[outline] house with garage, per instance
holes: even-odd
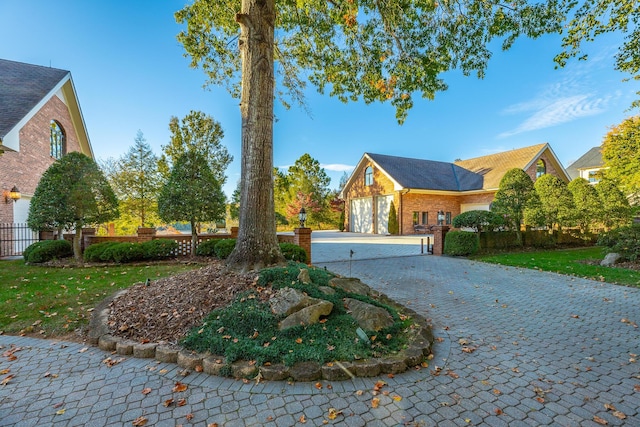
[[[509,169],[521,168],[534,180],[544,174],[554,174],[568,183],[571,179],[548,143],[536,145],[465,160],[458,160],[453,163],[369,153],[363,155],[341,192],[341,197],[345,202],[345,229],[352,232],[387,234],[389,212],[392,202],[396,210],[399,226],[399,233],[405,235],[427,230],[438,222],[438,212],[444,213],[443,224],[450,225],[454,217],[469,210],[489,210],[502,178]]]
[[[19,225],[26,223],[31,198],[42,175],[51,164],[68,152],[77,151],[93,158],[93,152],[70,71],[0,59],[0,190],[2,194],[0,200],[0,256],[12,255],[21,252],[21,248],[27,244],[33,233]]]

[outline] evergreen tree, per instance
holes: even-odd
[[[533,182],[528,174],[521,169],[514,168],[507,171],[501,180],[498,190],[491,206],[491,211],[504,217],[506,223],[517,235],[518,244],[522,246],[522,235],[521,233],[524,220],[524,213],[527,208],[534,208],[539,201],[536,195]]]
[[[595,186],[596,191],[601,204],[601,217],[604,227],[608,230],[622,226],[629,225],[631,220],[632,212],[628,199],[624,195],[613,180],[605,178],[598,182]]]
[[[393,235],[397,235],[399,232],[399,225],[395,206],[394,201],[391,201],[390,206],[388,220],[388,230],[389,234]]]
[[[584,178],[576,178],[569,183],[568,188],[572,194],[575,207],[573,218],[575,223],[578,225],[583,233],[588,233],[594,223],[598,222],[602,217],[602,210],[596,189]]]
[[[574,209],[573,198],[572,194],[569,190],[567,184],[562,180],[554,175],[546,174],[538,178],[534,185],[536,192],[540,202],[538,211],[544,225],[551,231],[555,228],[560,229],[564,226],[570,225]]]

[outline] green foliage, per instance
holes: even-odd
[[[115,262],[119,264],[132,262],[144,260],[145,256],[145,252],[141,244],[137,243],[124,242],[116,244],[112,247],[108,248],[108,251],[103,252],[103,256],[108,253],[110,257],[107,261]]]
[[[82,228],[87,224],[99,224],[118,217],[118,201],[111,187],[102,172],[94,161],[85,155],[77,152],[70,152],[52,164],[45,172],[40,180],[31,200],[27,222],[30,228],[37,230],[52,229],[56,230],[71,229],[76,231],[73,247],[76,260],[81,261],[80,241]]]
[[[72,246],[67,240],[47,240],[43,241],[37,242],[27,247],[23,252],[23,257],[26,263],[41,263],[56,259],[60,259],[72,256],[73,255]]]
[[[345,213],[343,208],[340,212],[339,221],[338,227],[341,232],[345,230]]]
[[[394,235],[399,234],[399,225],[395,205],[393,199],[390,204],[389,214],[388,219],[388,230],[389,234]],[[344,221],[344,210],[342,213],[342,218]]]
[[[498,228],[502,227],[504,223],[503,217],[493,212],[480,210],[472,210],[460,214],[453,218],[453,226],[456,228],[470,228],[477,232],[495,231]]]
[[[501,180],[498,190],[491,206],[491,211],[505,218],[505,225],[517,233],[519,243],[522,243],[521,229],[524,221],[524,213],[526,209],[534,207],[539,201],[535,192],[533,182],[527,173],[518,168],[514,168],[507,171]]]
[[[172,257],[179,246],[176,240],[169,239],[156,239],[141,243],[144,255],[144,259],[149,260],[157,260]]]
[[[288,260],[295,261],[303,263],[307,262],[307,254],[305,250],[301,247],[297,245],[289,243],[280,243],[279,246],[282,253],[285,259]]]
[[[601,203],[596,190],[585,178],[576,178],[569,183],[568,188],[572,194],[575,208],[573,215],[573,219],[580,228],[583,233],[588,233],[594,223],[598,222],[602,217]]]
[[[196,249],[196,255],[201,256],[206,256],[210,257],[215,256],[215,245],[221,240],[215,239],[212,239],[201,242]],[[235,247],[235,242],[234,245]]]
[[[106,170],[106,175],[120,202],[121,217],[116,225],[119,230],[133,232],[136,228],[156,225],[159,219],[157,213],[157,199],[161,184],[161,176],[158,170],[158,159],[144,137],[142,132],[138,131],[133,146],[130,147],[128,152],[113,163],[105,163],[102,170]]]
[[[216,256],[220,259],[226,259],[231,253],[234,249],[236,244],[236,239],[223,239],[216,242],[214,246],[214,252]]]
[[[85,249],[83,256],[85,261],[90,262],[96,262],[105,261],[109,258],[103,258],[104,254],[107,249],[116,245],[121,242],[102,242],[95,244],[91,245]]]
[[[448,255],[457,256],[467,256],[475,254],[479,248],[479,240],[478,236],[475,232],[459,231],[450,231],[445,236],[444,253]]]
[[[218,183],[223,186],[226,181],[225,171],[233,159],[226,148],[221,142],[225,136],[222,127],[214,118],[199,111],[190,111],[190,113],[181,120],[176,117],[171,117],[169,127],[171,134],[171,140],[169,144],[162,147],[163,153],[158,163],[158,167],[161,174],[168,180],[171,171],[180,157],[189,152],[194,152],[204,157],[206,162]]]
[[[567,184],[562,180],[554,175],[546,174],[538,178],[535,183],[534,187],[540,201],[538,207],[538,211],[542,222],[548,229],[561,228],[570,225],[575,207],[572,194],[569,190]]]
[[[631,220],[632,210],[627,199],[613,180],[605,178],[598,182],[595,186],[601,205],[602,221],[604,226],[609,229],[619,226],[628,225]]]
[[[602,157],[604,161],[604,165],[607,169],[604,171],[605,177],[618,182],[625,195],[630,195],[637,200],[640,196],[640,116],[634,116],[626,119],[621,123],[610,130],[605,137],[602,144]],[[640,39],[636,42],[640,43]]]
[[[337,360],[353,360],[357,358],[378,357],[400,350],[406,343],[405,329],[410,326],[410,319],[401,319],[396,309],[365,296],[346,293],[338,288],[335,295],[326,295],[319,290],[318,286],[326,286],[332,275],[324,270],[309,267],[303,264],[289,262],[287,266],[265,269],[260,272],[258,284],[261,288],[272,284],[274,289],[289,286],[306,293],[310,296],[327,300],[334,304],[334,309],[325,322],[307,326],[293,327],[282,331],[278,330],[278,323],[282,318],[274,316],[269,306],[256,291],[240,295],[233,304],[213,311],[205,320],[202,326],[194,328],[182,342],[186,348],[203,352],[207,351],[225,357],[227,365],[238,359],[255,360],[257,366],[267,363],[283,363],[288,366],[303,361],[314,361],[321,363]],[[344,308],[342,299],[348,297],[360,299],[388,310],[395,321],[394,325],[377,333],[378,339],[370,347],[359,341],[355,332],[357,324]],[[307,268],[313,283],[305,285],[296,280],[301,268]],[[227,370],[226,374],[230,375],[231,371]]]
[[[630,226],[621,227],[600,235],[597,244],[606,248],[608,253],[619,253],[624,260],[635,261],[639,259],[640,255],[640,224],[634,224]]]

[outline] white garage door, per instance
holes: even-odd
[[[355,199],[351,200],[350,213],[350,227],[352,232],[363,233],[373,233],[373,198],[362,198],[360,199]]]
[[[386,196],[378,196],[376,199],[376,234],[388,234],[388,222],[391,202],[393,201],[393,195]]]

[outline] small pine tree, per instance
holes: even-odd
[[[391,201],[388,220],[388,231],[391,235],[395,235],[399,234],[399,224],[397,218],[396,210],[395,205],[393,201]]]

